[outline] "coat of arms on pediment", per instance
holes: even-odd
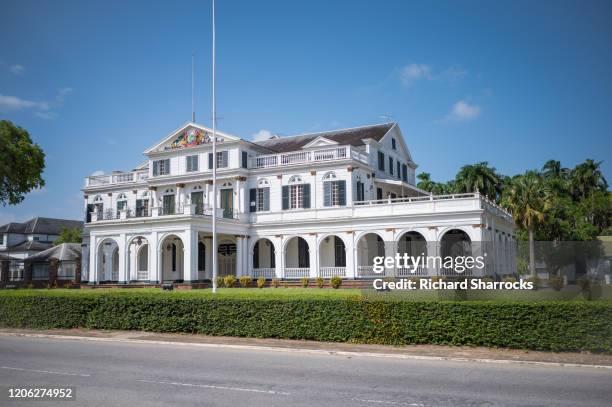
[[[183,148],[192,147],[203,144],[210,143],[212,140],[211,136],[206,132],[197,128],[191,127],[184,130],[166,149],[178,149]]]

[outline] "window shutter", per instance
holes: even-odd
[[[310,188],[310,184],[304,184],[303,187],[303,208],[309,208],[311,207]]]
[[[342,181],[337,181],[338,183],[339,204],[341,206],[345,206],[346,204],[346,181],[344,180],[340,180]]]
[[[166,159],[165,161],[164,159],[164,167],[165,167],[164,171],[164,175],[170,174],[170,159]]]
[[[324,191],[324,206],[331,206],[331,182],[329,181],[325,181],[324,183],[323,181]]]
[[[157,176],[158,174],[158,167],[159,161],[154,161],[153,164],[153,176]]]
[[[214,154],[210,153],[208,155],[208,168],[212,170],[213,168],[214,159],[213,161],[213,155]]]
[[[396,164],[397,174],[396,174],[398,179],[402,178],[401,177],[401,165],[399,161]]]
[[[249,204],[250,212],[256,212],[257,208],[256,201],[257,189],[255,188],[251,188],[249,194]]]
[[[263,208],[264,206],[264,211],[269,211],[270,209],[270,188],[264,188],[264,203]]]
[[[402,167],[402,180],[405,182],[407,182],[407,166],[405,163]]]
[[[285,210],[289,208],[289,186],[282,186],[282,209]]]
[[[221,152],[221,163],[220,167],[225,168],[229,167],[228,166],[228,151],[225,151]]]
[[[246,151],[242,151],[242,168],[247,168],[248,166],[248,155]]]
[[[378,152],[378,167],[380,171],[384,171],[385,169],[385,156],[383,152]]]

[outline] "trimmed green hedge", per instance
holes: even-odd
[[[200,296],[150,295],[105,295],[82,293],[78,295],[43,295],[4,292],[0,297],[0,326],[31,328],[71,328],[82,327],[104,329],[197,333],[211,335],[263,337],[403,345],[408,344],[437,344],[500,347],[560,351],[586,351],[612,353],[612,303],[603,301],[583,302],[497,302],[477,301],[455,302],[420,302],[392,301],[358,298],[241,298]]]

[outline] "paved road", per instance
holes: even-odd
[[[190,346],[89,341],[62,339],[15,337],[0,337],[0,386],[76,386],[77,401],[65,404],[73,406],[250,406],[354,406],[358,407],[399,406],[609,406],[612,399],[612,371],[608,369],[414,360],[407,360],[229,349],[215,349]],[[58,405],[57,402],[8,402],[3,394],[0,405]]]

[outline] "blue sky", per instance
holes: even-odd
[[[399,123],[420,171],[430,172],[435,180],[451,179],[461,165],[487,160],[503,173],[512,174],[539,167],[551,157],[570,167],[587,158],[604,160],[604,175],[612,181],[612,45],[612,3],[608,1],[487,1],[306,1],[218,1],[218,126],[222,130],[248,139],[268,132],[285,135],[382,122],[385,114]],[[82,218],[82,178],[98,170],[130,169],[143,161],[142,150],[191,118],[191,53],[196,53],[196,119],[206,125],[210,125],[210,3],[206,1],[143,2],[27,1],[3,1],[0,15],[0,116],[26,128],[47,153],[46,188],[29,194],[20,206],[0,208],[0,224],[40,216]]]

